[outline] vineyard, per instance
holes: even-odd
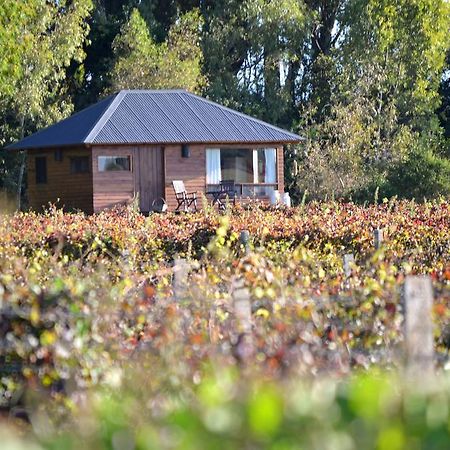
[[[222,214],[208,208],[195,214],[155,214],[145,217],[128,207],[89,216],[65,213],[51,206],[45,214],[23,213],[0,217],[0,437],[8,449],[260,449],[394,449],[413,448],[442,449],[450,447],[450,357],[450,203],[442,200],[418,204],[413,201],[384,201],[381,205],[359,206],[351,203],[315,202],[288,209],[257,205],[240,205]],[[408,275],[429,275],[433,285],[434,376],[432,383],[409,381],[404,372],[404,318],[403,285]],[[383,242],[375,248],[374,230],[383,230]],[[242,230],[248,230],[249,241],[245,245],[240,238]],[[354,256],[344,268],[344,255]]]

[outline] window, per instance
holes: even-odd
[[[89,158],[88,156],[84,156],[82,157],[74,157],[70,158],[70,171],[72,174],[81,173],[87,173],[90,171],[89,162]]]
[[[35,157],[35,166],[36,184],[43,184],[47,183],[47,162],[46,157]]]
[[[253,152],[245,149],[220,149],[220,161],[222,177],[223,180],[233,180],[237,183],[254,183],[253,162]]]
[[[276,189],[277,178],[276,153],[276,149],[271,148],[263,149],[228,149],[207,149],[206,154],[206,160],[207,184],[214,185],[218,184],[223,180],[234,180],[236,184],[242,184],[241,192],[245,195],[269,195],[272,190]]]
[[[99,172],[112,171],[131,171],[131,156],[98,156],[98,168]]]
[[[55,161],[60,162],[64,161],[63,160],[63,151],[60,149],[56,150],[55,149],[54,156]]]

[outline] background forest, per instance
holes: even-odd
[[[299,199],[307,192],[309,198],[341,197],[364,201],[396,195],[420,199],[450,194],[450,2],[446,0],[45,0],[3,0],[0,4],[0,147],[4,146],[93,103],[103,96],[122,88],[186,88],[226,105],[301,134],[306,139],[302,145],[288,149],[286,161],[287,187]],[[24,155],[4,151],[0,151],[0,188],[19,202],[25,200]]]

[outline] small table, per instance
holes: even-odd
[[[211,190],[206,192],[207,195],[212,195],[213,197],[212,205],[214,206],[217,202],[219,209],[225,209],[226,206],[224,202],[228,197],[229,199],[229,192],[225,190],[221,189],[217,190]]]

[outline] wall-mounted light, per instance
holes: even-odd
[[[190,156],[190,149],[188,145],[183,143],[181,151],[181,156],[184,158],[189,158]]]

